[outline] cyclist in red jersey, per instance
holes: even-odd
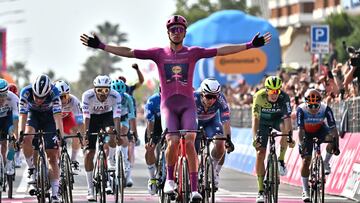
[[[113,54],[124,57],[153,60],[157,65],[160,79],[161,93],[161,115],[164,128],[168,128],[170,132],[182,129],[193,130],[197,130],[196,115],[196,109],[193,94],[193,88],[192,86],[195,63],[200,59],[237,53],[252,48],[263,46],[271,41],[271,34],[268,32],[262,36],[258,32],[251,41],[242,44],[230,45],[214,48],[189,47],[183,46],[183,40],[186,34],[187,22],[185,18],[179,15],[174,15],[169,18],[166,23],[168,37],[170,41],[170,46],[163,48],[152,48],[144,50],[137,49],[133,49],[126,47],[106,45],[102,43],[98,37],[93,33],[93,37],[83,34],[80,38],[83,44],[90,47],[100,49]],[[167,138],[168,146],[166,151],[167,173],[167,179],[164,188],[164,192],[169,194],[174,192],[175,183],[174,182],[174,167],[177,160],[179,141],[179,136],[168,133]],[[187,154],[189,161],[190,180],[191,186],[191,201],[197,201],[202,199],[201,195],[198,193],[197,180],[198,161],[194,144],[196,133],[188,133],[186,137]]]

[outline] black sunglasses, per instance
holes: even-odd
[[[318,109],[320,106],[320,104],[308,104],[308,106],[307,104],[308,108],[313,109]]]
[[[209,100],[213,99],[217,99],[219,97],[216,95],[208,94],[204,94],[206,95],[202,95],[207,99]]]

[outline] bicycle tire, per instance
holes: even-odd
[[[116,203],[120,202],[121,203],[125,202],[124,201],[124,194],[125,182],[124,165],[122,154],[121,150],[120,152],[119,150],[117,161],[116,178],[117,182],[116,180],[117,189],[115,197]],[[119,197],[120,195],[120,199]]]
[[[189,198],[190,190],[190,185],[189,180],[190,180],[189,176],[188,165],[187,159],[184,157],[183,157],[181,162],[182,162],[180,170],[181,170],[181,175],[182,189],[181,198],[183,203],[187,203],[190,202],[190,196]]]
[[[72,172],[70,160],[69,156],[67,154],[63,154],[61,158],[61,164],[63,164],[63,167],[60,168],[64,169],[62,180],[61,189],[61,193],[62,199],[64,203],[73,203],[72,190],[73,189]]]
[[[203,198],[202,203],[204,203],[207,201],[205,200],[206,186],[205,171],[204,156],[205,156],[201,151],[200,154],[201,154],[199,164],[198,173],[199,179],[198,177],[198,182],[200,193],[204,198]]]
[[[104,153],[101,152],[99,157],[100,163],[98,173],[99,171],[100,185],[100,203],[106,203],[106,194],[107,178],[106,179],[107,172],[105,166],[106,168],[106,162],[105,164],[106,159],[105,158]]]
[[[215,188],[214,171],[213,164],[212,160],[210,156],[208,156],[205,161],[205,198],[204,198],[206,203],[215,203]]]
[[[45,163],[46,165],[45,158],[39,155],[38,161],[37,163],[38,167],[37,167],[39,171],[38,170],[37,177],[37,185],[38,195],[37,193],[38,201],[40,203],[45,203],[46,201],[46,179],[47,175],[46,172],[46,168]]]
[[[0,203],[2,202],[2,193],[4,185],[5,178],[4,175],[5,175],[4,170],[4,165],[2,156],[0,154]]]
[[[161,150],[158,156],[158,159],[156,172],[157,186],[158,193],[159,199],[159,203],[169,202],[171,201],[167,201],[166,196],[163,189],[165,183],[166,177],[166,168],[165,153],[162,151]]]
[[[323,160],[321,157],[317,159],[316,163],[317,167],[316,176],[317,181],[316,182],[316,190],[317,194],[315,200],[316,203],[324,203],[324,195],[325,195],[324,191],[325,183],[324,178],[325,180],[324,167]]]
[[[5,175],[7,176],[7,180],[8,192],[7,191],[8,195],[8,198],[11,199],[13,198],[13,183],[15,175],[15,174],[13,175]]]
[[[278,201],[278,188],[280,181],[278,165],[278,162],[276,154],[272,154],[272,159],[273,163],[272,168],[272,174],[271,178],[272,188],[271,193],[272,191],[272,201],[273,203],[277,203]]]

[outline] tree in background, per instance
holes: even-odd
[[[250,7],[246,7],[246,0],[216,0],[218,1],[213,3],[208,0],[196,0],[197,3],[189,4],[187,0],[176,0],[176,10],[175,14],[183,15],[187,20],[189,24],[191,24],[199,20],[207,17],[213,13],[217,11],[224,10],[229,10],[231,9],[244,11],[246,13],[256,16],[261,14],[261,10],[258,6]]]
[[[356,48],[360,48],[360,16],[350,16],[344,12],[337,14],[332,14],[326,18],[325,23],[329,24],[330,30],[330,41],[335,43],[335,48],[338,54],[338,58],[339,62],[343,62],[349,58],[343,47],[343,41],[345,41],[348,46],[353,46]]]
[[[14,64],[9,66],[8,69],[9,75],[10,73],[13,77],[18,87],[20,88],[30,83],[30,79],[31,71],[29,70],[25,67],[25,63],[19,62],[14,62]]]
[[[117,70],[121,70],[121,68],[117,68],[115,64],[121,61],[121,57],[113,56],[106,52],[100,52],[96,51],[93,55],[88,58],[84,64],[84,70],[80,70],[80,76],[79,81],[72,84],[72,92],[78,96],[81,96],[82,92],[92,87],[93,80],[96,76],[100,74],[104,74],[109,75]],[[123,33],[119,30],[119,24],[112,25],[112,23],[106,22],[105,23],[96,27],[97,29],[95,32],[104,43],[109,44],[114,44],[118,46],[122,43],[127,41],[127,34]],[[93,51],[95,49],[88,49]]]

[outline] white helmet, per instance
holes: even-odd
[[[43,74],[42,74],[38,76],[35,81],[32,85],[32,89],[35,96],[42,98],[48,95],[51,89],[51,83],[50,79],[47,75]]]
[[[208,78],[204,80],[203,80],[200,87],[202,92],[202,93],[209,94],[219,94],[221,89],[221,87],[219,83],[216,79],[212,78]]]
[[[68,84],[63,80],[59,80],[57,81],[56,81],[54,85],[55,85],[55,86],[59,91],[60,95],[61,95],[65,94],[70,93],[70,88]]]
[[[95,88],[96,87],[106,87],[110,88],[111,84],[111,79],[106,75],[99,75],[94,79],[93,83]]]

